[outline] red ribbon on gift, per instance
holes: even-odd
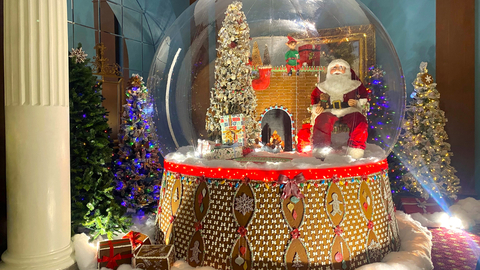
[[[99,263],[106,262],[108,262],[107,263],[106,267],[109,268],[113,269],[118,266],[117,262],[115,261],[119,260],[133,257],[133,254],[118,254],[114,256],[114,250],[112,241],[108,241],[110,247],[109,252],[109,256],[104,256],[100,259],[99,257],[97,260]]]
[[[284,199],[286,199],[293,195],[294,196],[300,199],[305,197],[304,196],[300,191],[298,184],[305,183],[306,181],[305,177],[304,177],[303,173],[301,173],[297,175],[292,179],[291,179],[284,175],[280,175],[277,182],[278,184],[282,184],[284,185],[282,197]]]
[[[123,236],[122,239],[129,239],[132,245],[132,248],[135,249],[140,245],[140,246],[144,244],[145,243],[141,240],[138,239],[142,236],[141,235],[139,232],[130,231],[127,235]]]

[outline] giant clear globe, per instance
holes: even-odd
[[[199,140],[222,140],[219,120],[223,113],[227,115],[238,109],[249,112],[246,121],[248,137],[245,144],[265,146],[275,141],[281,146],[280,151],[286,153],[302,153],[306,155],[317,147],[315,136],[329,142],[319,146],[329,146],[338,154],[347,154],[351,148],[360,148],[365,158],[385,159],[395,144],[400,132],[405,105],[405,85],[401,65],[391,39],[379,21],[367,7],[354,0],[244,0],[238,5],[239,9],[228,12],[227,8],[233,1],[199,0],[182,13],[167,31],[159,45],[152,63],[147,85],[153,97],[155,112],[154,118],[159,139],[161,152],[165,156],[188,144],[196,147]],[[328,84],[338,67],[351,76],[347,85],[362,86],[365,92],[352,95],[342,92],[343,96],[330,94],[326,100],[315,91]],[[314,115],[318,106],[324,106],[322,116],[328,123],[322,126]],[[237,94],[241,97],[220,110],[219,104]],[[226,64],[239,67],[233,70],[225,69]],[[346,108],[346,113],[334,114],[341,108]],[[241,51],[243,55],[233,55],[232,51]],[[363,131],[359,132],[362,122],[365,118]],[[325,118],[329,111],[335,116]],[[337,67],[333,63],[346,63]],[[335,88],[343,83],[332,84]]]

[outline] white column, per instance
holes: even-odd
[[[4,0],[5,92],[7,188],[7,221],[8,243],[7,250],[3,255],[1,269],[66,269],[74,264],[71,242],[69,130],[68,65],[67,9],[65,0]]]

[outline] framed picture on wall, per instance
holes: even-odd
[[[373,25],[362,25],[358,26],[351,26],[328,29],[319,30],[315,33],[309,33],[304,35],[300,34],[290,34],[299,42],[298,49],[302,58],[302,53],[308,61],[305,65],[312,66],[327,66],[330,61],[340,58],[349,62],[351,66],[358,76],[363,79],[366,74],[368,67],[375,64],[375,33]]]

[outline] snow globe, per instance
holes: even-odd
[[[191,266],[210,266],[216,269],[353,269],[362,265],[381,261],[385,255],[401,247],[388,178],[386,158],[398,136],[405,106],[405,85],[399,60],[388,35],[373,14],[364,6],[354,0],[264,1],[249,0],[237,1],[200,0],[188,8],[174,23],[161,41],[152,64],[148,84],[153,94],[155,109],[155,122],[165,163],[157,225],[158,236],[167,244],[174,244],[177,258],[186,260]]]

